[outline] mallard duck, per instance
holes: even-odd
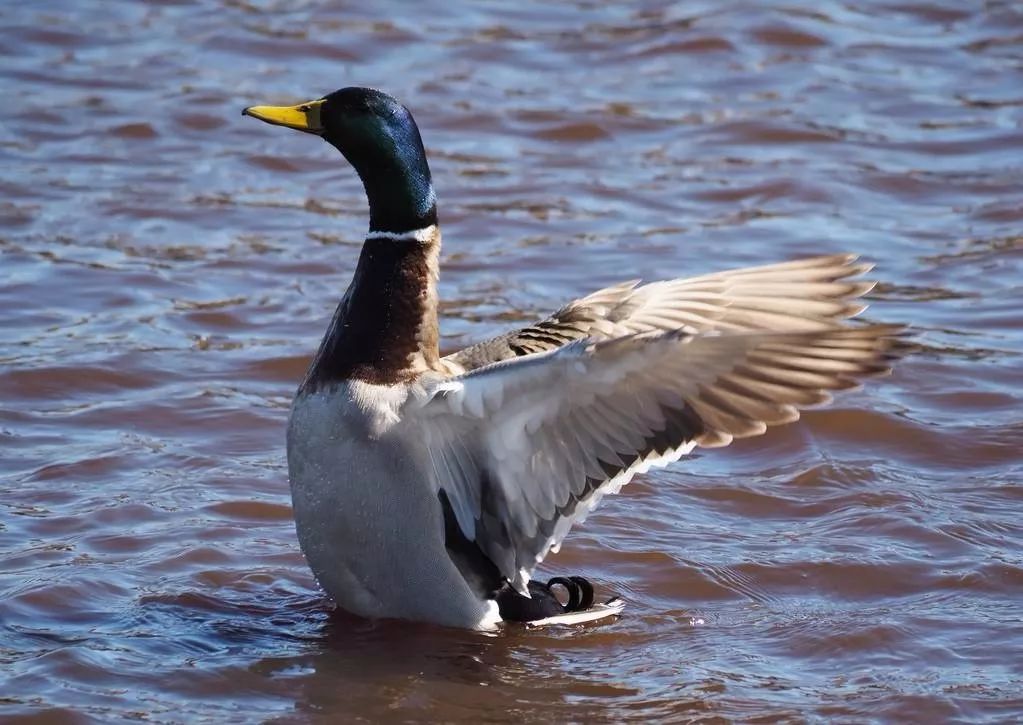
[[[646,284],[627,281],[570,303],[546,319],[442,357],[438,349],[437,282],[441,239],[434,188],[419,130],[409,110],[384,92],[351,86],[294,107],[252,106],[243,114],[324,138],[348,160],[363,181],[369,204],[369,227],[356,270],[294,399],[287,428],[288,465],[298,539],[310,566],[325,592],[343,609],[363,617],[407,619],[486,631],[506,622],[572,622],[620,612],[618,599],[594,605],[593,588],[584,577],[559,577],[544,583],[532,580],[534,569],[607,494],[617,492],[636,474],[677,460],[697,446],[719,447],[799,418],[799,409],[829,401],[830,392],[855,387],[859,378],[889,371],[898,326],[848,322],[866,307],[857,300],[873,286],[856,278],[870,268],[851,255],[833,255]]]

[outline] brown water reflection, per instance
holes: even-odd
[[[1020,312],[1023,202],[1023,11],[1013,2],[752,3],[340,3],[281,2],[79,3],[10,3],[0,11],[4,106],[0,146],[0,717],[39,716],[56,721],[511,720],[1013,721],[1023,717],[1023,521]],[[290,515],[281,436],[291,393],[357,258],[366,206],[357,178],[320,142],[243,123],[238,110],[255,102],[288,102],[350,84],[384,87],[414,109],[431,155],[445,232],[443,330],[448,348],[493,334],[603,285],[837,251],[859,251],[878,264],[871,319],[912,322],[921,347],[892,377],[786,428],[639,478],[575,533],[547,570],[580,571],[629,601],[627,616],[609,627],[486,636],[416,626],[362,622],[331,613],[297,551]]]

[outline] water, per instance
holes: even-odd
[[[1020,289],[1023,259],[1023,11],[1014,2],[820,3],[811,11],[780,3],[417,3],[320,4],[247,0],[144,3],[63,1],[7,4],[0,11],[3,103],[0,149],[0,716],[44,716],[56,721],[471,720],[1013,721],[1023,716],[1023,440]],[[790,426],[640,477],[578,529],[544,571],[582,573],[629,601],[625,618],[604,628],[481,635],[420,626],[364,622],[333,613],[305,567],[292,530],[282,440],[289,399],[355,263],[367,216],[360,184],[336,153],[318,140],[239,117],[244,105],[301,101],[352,83],[382,87],[413,108],[430,152],[445,234],[442,282],[444,347],[456,347],[532,319],[600,286],[635,277],[653,279],[821,253],[857,251],[878,264],[869,319],[912,323],[922,347],[892,375]]]

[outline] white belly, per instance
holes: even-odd
[[[341,386],[334,392],[299,396],[293,406],[288,428],[288,460],[295,519],[300,545],[312,570],[323,589],[343,608],[360,616],[409,619],[470,628],[492,628],[497,622],[496,606],[472,591],[445,550],[443,516],[430,475],[428,452],[416,447],[416,441],[404,441],[379,429],[365,411],[365,385],[359,392],[357,403],[349,386]]]

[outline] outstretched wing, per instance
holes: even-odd
[[[403,413],[406,423],[413,425],[431,453],[438,495],[445,494],[463,535],[475,543],[522,594],[533,569],[606,494],[618,491],[637,472],[675,460],[695,446],[723,446],[737,438],[761,434],[768,426],[797,420],[799,408],[828,401],[829,391],[853,387],[859,377],[888,371],[895,325],[838,326],[831,323],[814,330],[790,332],[646,332],[609,340],[581,340],[556,350],[508,360],[437,384]]]
[[[753,330],[776,329],[792,331],[816,328],[856,315],[865,307],[855,300],[874,287],[871,282],[849,279],[870,270],[870,265],[858,264],[856,255],[830,255],[777,264],[715,273],[692,278],[663,281],[640,286],[634,281],[603,289],[569,304],[545,320],[477,344],[443,358],[452,371],[463,372],[519,356],[552,350],[579,339],[609,339],[637,333],[681,329],[694,333],[716,330]]]

